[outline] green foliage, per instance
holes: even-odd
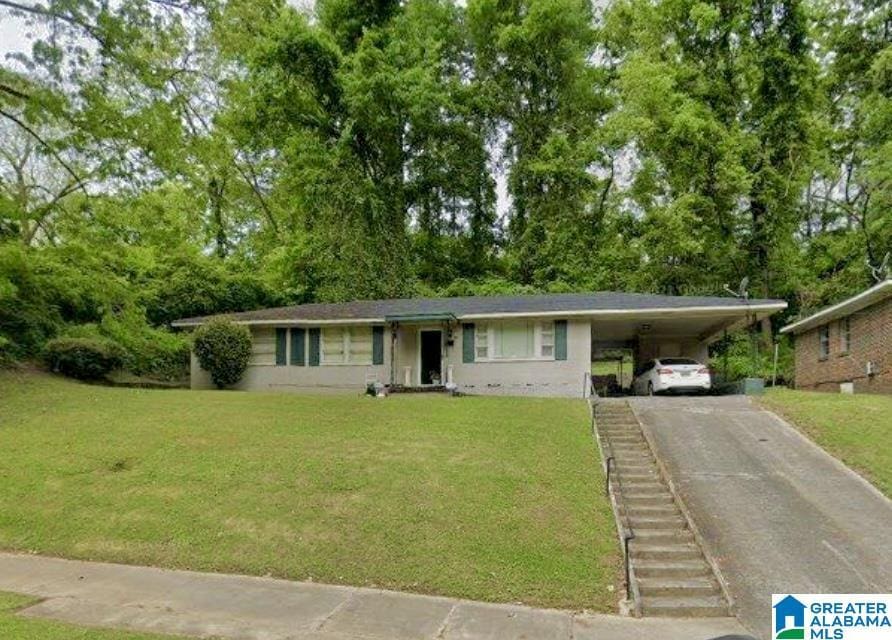
[[[212,380],[218,388],[222,389],[238,382],[246,369],[251,352],[251,335],[249,329],[243,325],[237,325],[225,319],[217,319],[206,323],[196,329],[193,341],[193,349],[202,368],[210,373]]]
[[[74,378],[85,380],[100,380],[112,371],[121,367],[123,363],[122,353],[120,347],[112,341],[93,338],[56,338],[47,342],[44,348],[44,359],[52,370]]]
[[[406,296],[597,290],[715,294],[749,276],[752,295],[786,298],[793,314],[829,303],[867,287],[892,245],[892,53],[888,35],[892,12],[889,2],[836,0],[617,0],[606,5],[582,0],[318,0],[314,14],[281,1],[158,4],[150,0],[111,3],[61,2],[46,12],[8,1],[0,12],[20,12],[34,22],[31,52],[0,63],[0,332],[14,358],[38,355],[47,340],[80,327],[123,344],[129,369],[170,378],[182,363],[182,344],[163,330],[173,319],[292,303]]]
[[[113,341],[120,347],[122,366],[132,374],[160,380],[179,381],[189,374],[190,342],[185,336],[148,326],[140,316],[132,314],[128,316],[106,317],[98,324],[73,325],[65,328],[62,337]]]
[[[727,340],[719,341],[711,350],[710,356],[713,370],[727,381],[735,381],[747,377],[761,377],[770,383],[774,374],[774,345],[767,346],[761,343],[760,336],[744,333],[729,336]],[[794,374],[794,350],[791,341],[784,336],[778,342],[777,385],[791,384]]]

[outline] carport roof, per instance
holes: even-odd
[[[786,308],[786,301],[763,299],[744,300],[730,297],[680,296],[611,292],[530,295],[364,300],[340,303],[317,303],[256,310],[224,315],[237,322],[247,324],[258,324],[382,322],[389,318],[400,317],[453,316],[458,320],[468,320],[503,317],[558,316],[634,316],[639,312],[651,315],[663,313],[671,315],[723,313],[737,315],[772,312]],[[172,326],[184,327],[200,325],[215,316],[203,316],[176,320]]]

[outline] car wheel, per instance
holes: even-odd
[[[653,384],[652,382],[648,382],[647,391],[647,395],[650,396],[654,396],[654,391]]]

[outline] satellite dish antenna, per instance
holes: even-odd
[[[867,263],[871,270],[873,278],[877,282],[881,282],[890,277],[889,270],[890,254],[888,251],[878,267],[873,267],[869,260]]]
[[[731,289],[726,283],[724,286],[724,290],[735,297],[740,298],[744,300],[748,300],[748,292],[749,278],[745,276],[740,283],[737,291]]]

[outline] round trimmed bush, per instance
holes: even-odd
[[[113,370],[121,367],[123,363],[123,352],[117,344],[109,340],[94,338],[57,338],[47,342],[44,348],[44,356],[47,363],[53,371],[62,373],[67,376],[83,380],[97,380],[103,378]]]
[[[240,380],[247,367],[251,351],[251,335],[248,328],[223,319],[209,321],[195,331],[193,346],[195,354],[202,368],[209,372],[215,385],[221,389],[236,383]]]

